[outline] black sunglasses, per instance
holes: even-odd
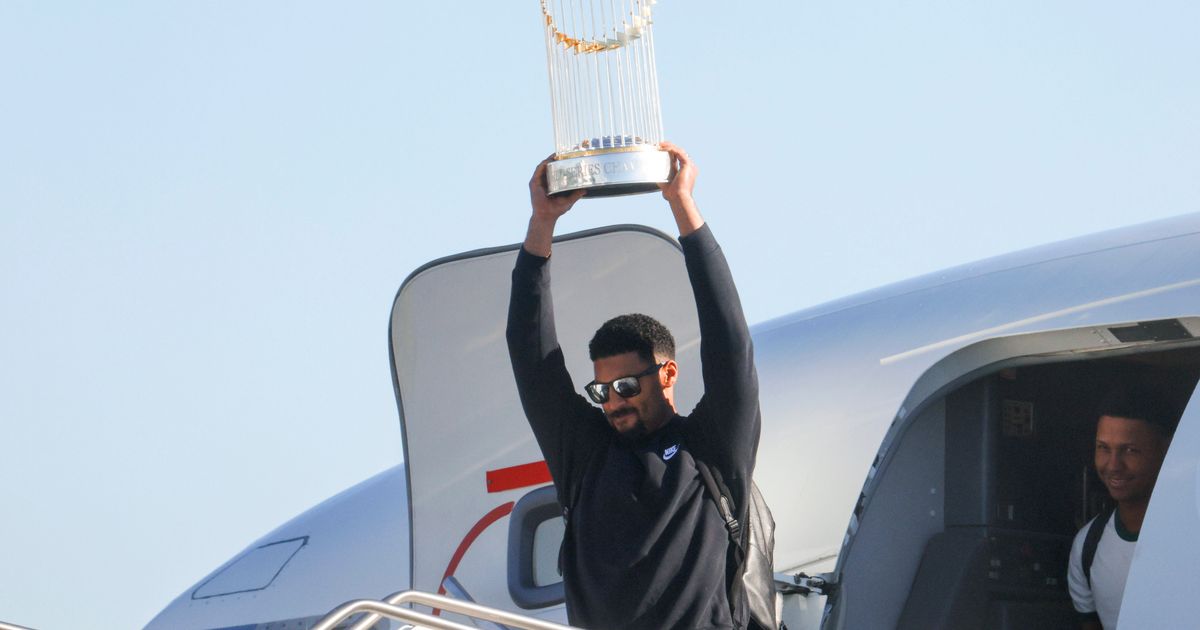
[[[666,363],[659,363],[638,374],[622,377],[606,383],[593,381],[585,386],[585,390],[591,399],[597,404],[603,404],[609,400],[610,391],[614,391],[623,398],[630,398],[638,395],[641,391],[640,378],[655,373],[663,367]]]

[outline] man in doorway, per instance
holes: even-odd
[[[1082,615],[1082,627],[1086,630],[1111,629],[1116,628],[1127,577],[1150,498],[1172,437],[1177,419],[1160,393],[1145,387],[1130,387],[1114,391],[1103,399],[1099,408],[1094,447],[1094,462],[1098,476],[1116,505],[1115,509],[1102,513],[1082,528],[1075,537],[1070,556],[1068,577],[1069,589],[1075,609]]]
[[[705,490],[696,461],[705,462],[728,487],[743,521],[760,431],[758,388],[749,333],[727,262],[692,198],[697,169],[684,150],[664,142],[672,163],[670,182],[660,186],[676,221],[699,316],[704,396],[689,416],[680,416],[675,409],[674,387],[679,377],[673,338],[664,325],[644,314],[619,315],[603,324],[589,344],[595,379],[585,387],[587,398],[575,392],[556,338],[549,272],[554,223],[583,195],[578,192],[556,197],[547,196],[544,178],[548,159],[538,166],[529,184],[533,210],[524,244],[515,266],[506,338],[522,405],[551,472],[568,523],[561,556],[568,616],[574,626],[606,629],[724,629],[746,627],[745,605],[728,602],[729,540],[726,525]],[[649,268],[629,282],[651,282],[657,270]]]

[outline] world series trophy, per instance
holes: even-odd
[[[547,168],[547,189],[550,194],[586,189],[586,196],[608,196],[634,194],[658,190],[657,184],[668,181],[670,166],[669,154],[657,148],[663,137],[654,51],[651,8],[657,0],[540,0],[545,28],[549,78],[556,150]]]

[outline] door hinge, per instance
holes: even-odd
[[[806,595],[813,594],[829,596],[835,592],[837,587],[837,581],[832,573],[826,573],[811,576],[803,572],[794,575],[776,574],[776,588],[782,594],[797,594]]]

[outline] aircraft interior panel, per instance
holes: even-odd
[[[919,411],[879,467],[879,480],[860,519],[841,571],[835,628],[997,629],[1078,629],[1079,623],[1067,593],[1067,559],[1074,534],[1109,502],[1092,466],[1096,408],[1103,395],[1124,383],[1150,383],[1182,413],[1200,376],[1200,347],[1173,349],[998,369],[952,389]]]

